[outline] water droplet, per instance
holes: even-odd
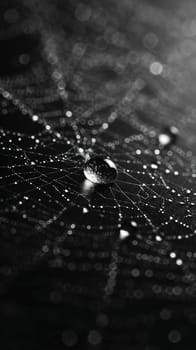
[[[122,240],[128,237],[129,236],[129,232],[127,230],[121,229],[120,232],[120,239]]]
[[[169,127],[164,129],[159,135],[159,142],[162,147],[166,147],[176,142],[177,137],[179,132],[177,128],[175,126],[171,126]]]
[[[113,161],[107,158],[103,158],[97,156],[90,159],[85,163],[84,170],[84,174],[87,179],[93,183],[98,184],[108,184],[114,182],[117,176],[117,170],[116,166],[113,162]]]
[[[139,225],[134,221],[132,219],[131,224],[132,227],[137,227]]]
[[[150,165],[152,169],[158,169],[158,165],[155,163],[151,163],[151,165]]]
[[[66,112],[66,116],[69,118],[73,117],[72,116],[72,112],[69,110],[67,111]]]

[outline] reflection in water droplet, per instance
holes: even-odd
[[[113,161],[109,159],[96,156],[92,158],[85,163],[84,170],[84,174],[86,178],[90,181],[95,184],[108,184],[114,182],[117,176],[117,170],[116,166],[113,162]]]
[[[91,181],[87,180],[85,180],[82,184],[81,188],[81,192],[83,196],[87,197],[91,195],[94,189],[94,185]]]
[[[162,147],[165,147],[170,145],[176,142],[177,137],[179,132],[177,128],[174,126],[170,126],[172,127],[167,128],[161,133],[159,135],[159,142]]]

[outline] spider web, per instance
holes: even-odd
[[[32,61],[30,67],[13,77],[7,76],[1,78],[1,235],[3,265],[1,272],[5,279],[45,259],[50,267],[70,271],[101,274],[98,286],[84,280],[74,284],[65,281],[57,288],[63,292],[97,297],[101,294],[106,299],[114,294],[119,297],[142,299],[153,295],[178,298],[195,296],[194,249],[190,248],[195,241],[196,160],[194,155],[195,133],[195,106],[188,87],[182,83],[188,79],[192,87],[194,82],[194,70],[192,56],[195,51],[194,42],[189,39],[189,70],[185,70],[184,62],[187,57],[182,49],[182,38],[177,34],[182,26],[180,9],[172,25],[167,11],[163,14],[156,8],[144,4],[146,11],[134,2],[129,3],[127,15],[115,3],[114,11],[98,4],[76,3],[61,14],[61,2],[55,4],[56,8],[49,2],[37,5],[37,12],[30,1],[29,6],[34,23],[33,33],[28,34],[30,40],[35,36],[30,54]],[[86,154],[108,157],[117,165],[118,177],[115,183],[109,186],[95,186],[86,180],[83,173]],[[159,145],[159,135],[166,125],[178,127],[180,133],[176,143],[165,149]],[[170,27],[158,49],[144,46],[144,38],[157,24],[156,15],[160,22],[156,39],[160,40],[165,22]],[[163,70],[162,75],[153,70],[152,62],[163,62],[158,67]],[[130,279],[137,279],[137,286],[130,283]],[[167,54],[164,45],[169,41]],[[10,251],[5,258],[4,251]],[[69,18],[73,24],[69,28]],[[154,23],[149,27],[153,17]]]

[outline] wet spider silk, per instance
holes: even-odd
[[[48,1],[9,1],[0,3],[2,16],[0,26],[0,89],[1,197],[0,274],[1,307],[3,323],[2,348],[55,349],[73,348],[78,349],[96,348],[105,349],[173,349],[174,345],[181,349],[194,349],[193,342],[196,314],[194,306],[195,290],[195,209],[196,202],[195,114],[195,60],[196,8],[194,1],[180,2],[143,1],[139,3],[131,1]]]

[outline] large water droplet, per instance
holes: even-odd
[[[117,170],[116,166],[113,161],[107,158],[103,158],[97,156],[90,159],[85,163],[84,170],[84,174],[86,178],[90,181],[95,184],[108,184],[114,182],[117,176]]]
[[[171,126],[166,128],[159,134],[159,142],[162,147],[165,147],[170,146],[170,145],[175,143],[179,132],[177,128],[175,126]]]
[[[120,239],[123,240],[127,238],[127,236],[128,238],[130,234],[129,233],[127,230],[121,229],[120,232]]]

